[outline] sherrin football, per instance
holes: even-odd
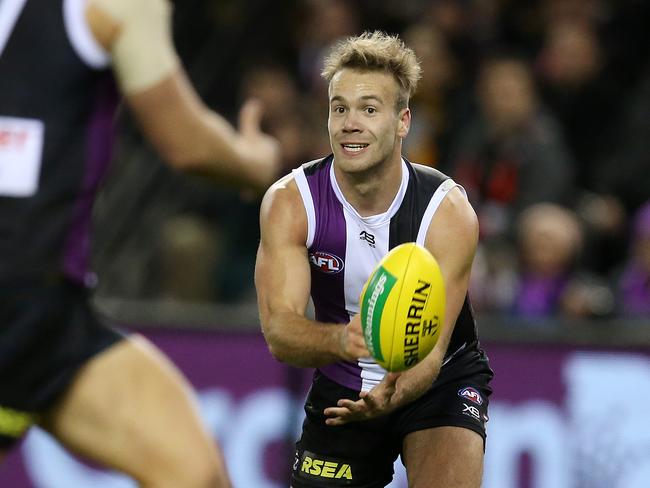
[[[446,298],[443,279],[438,263],[430,252],[422,246],[412,242],[397,246],[384,256],[366,282],[360,297],[362,326],[367,347],[375,361],[386,370],[392,372],[403,371],[417,364],[431,351],[437,342],[444,318]]]

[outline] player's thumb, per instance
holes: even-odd
[[[249,99],[242,106],[239,113],[239,130],[244,136],[258,134],[261,130],[261,121],[263,113],[261,101],[255,99]]]

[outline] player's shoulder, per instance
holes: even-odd
[[[302,198],[297,180],[301,178],[305,184],[305,178],[312,175],[317,171],[326,167],[327,163],[332,157],[328,156],[307,162],[299,166],[275,182],[266,192],[262,204],[263,211],[277,208],[291,212],[300,210],[302,207]]]
[[[441,171],[437,169],[427,165],[419,163],[413,162],[407,160],[407,164],[411,166],[413,172],[421,178],[438,182],[439,183],[451,179],[448,175]]]
[[[330,154],[327,156],[312,160],[301,165],[297,170],[302,173],[306,176],[310,176],[314,175],[318,172],[323,170],[327,170],[328,166],[333,160],[333,154]]]
[[[439,208],[434,216],[436,227],[440,226],[446,229],[447,234],[457,233],[473,241],[478,237],[479,225],[477,216],[464,191],[461,187],[452,182],[454,180],[447,180],[451,183],[449,189],[440,204]]]
[[[295,180],[295,173],[292,172],[279,179],[267,190],[262,201],[260,211],[260,220],[262,241],[267,243],[274,242],[285,246],[287,242],[304,243],[307,233],[307,218],[298,187]]]
[[[262,200],[262,212],[275,211],[289,211],[300,199],[300,195],[293,171],[279,179],[268,188]]]

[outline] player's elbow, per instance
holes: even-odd
[[[291,356],[289,353],[287,347],[283,343],[281,339],[273,334],[265,332],[265,336],[268,349],[271,355],[278,361],[284,363],[291,363]]]
[[[286,363],[290,361],[290,359],[287,348],[285,344],[282,336],[278,329],[278,327],[274,325],[273,320],[269,319],[265,320],[262,317],[262,331],[269,351],[276,360]]]
[[[285,363],[290,363],[290,357],[287,353],[286,349],[280,344],[275,343],[267,340],[268,349],[273,358],[280,362]]]

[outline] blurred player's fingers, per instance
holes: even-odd
[[[326,425],[331,426],[338,426],[346,424],[348,421],[345,419],[341,417],[338,417],[334,418],[329,418],[325,420]]]
[[[263,108],[261,102],[256,99],[249,99],[242,106],[239,113],[239,129],[244,136],[254,135],[261,132],[261,122],[263,114]]]

